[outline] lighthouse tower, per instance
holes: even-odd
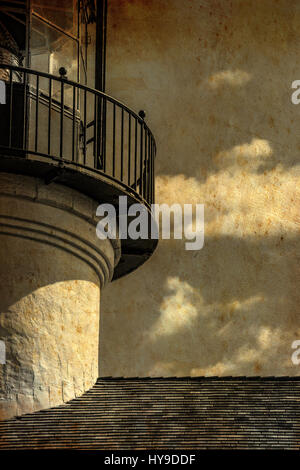
[[[157,240],[99,239],[96,234],[97,217],[96,210],[100,203],[112,203],[118,213],[119,196],[127,196],[128,205],[139,202],[145,206],[151,220],[150,206],[154,199],[154,161],[156,149],[154,138],[144,119],[143,113],[137,114],[114,98],[105,94],[106,16],[106,1],[74,0],[0,2],[0,81],[5,84],[4,103],[0,105],[0,337],[3,358],[0,362],[0,419],[58,405],[80,395],[94,384],[98,376],[98,352],[100,337],[100,296],[104,285],[130,272],[145,262],[155,249]]]

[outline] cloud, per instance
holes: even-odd
[[[230,70],[224,70],[210,76],[208,82],[209,87],[215,89],[225,84],[235,87],[241,86],[247,84],[251,79],[251,75],[244,71],[238,69],[234,71]]]
[[[272,158],[273,151],[269,142],[264,139],[253,138],[250,142],[245,142],[231,148],[218,153],[213,159],[216,171],[208,176],[204,182],[200,181],[196,177],[187,177],[182,174],[157,176],[156,188],[157,192],[157,202],[171,205],[175,203],[184,204],[204,204],[205,210],[205,237],[218,235],[241,237],[250,236],[254,237],[279,235],[284,236],[299,233],[300,227],[299,207],[300,203],[300,166],[295,166],[286,170],[280,163],[270,171],[260,172],[256,171],[268,160]]]
[[[201,298],[187,282],[180,281],[180,279],[176,277],[169,277],[167,280],[167,288],[172,291],[171,295],[165,297],[160,307],[160,316],[156,323],[152,327],[149,333],[149,336],[152,341],[157,336],[166,336],[171,335],[184,328],[190,327],[197,316],[198,312],[195,302],[194,296],[197,296],[199,301]]]
[[[241,169],[251,171],[257,171],[260,166],[265,163],[268,158],[272,155],[272,148],[267,140],[253,138],[251,142],[238,145],[230,149],[218,153],[214,158],[215,165],[220,168],[224,167],[232,169],[231,171],[237,172]]]

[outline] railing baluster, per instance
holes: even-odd
[[[144,172],[143,191],[143,196],[146,200],[147,198],[147,182],[148,178],[147,171],[147,130],[145,126],[144,146],[145,144],[144,151]]]
[[[35,113],[36,111],[35,122],[35,152],[37,152],[38,146],[38,134],[39,116],[39,75],[37,75],[36,78],[36,108]]]
[[[155,162],[156,148],[154,140],[152,142],[152,150],[153,148],[152,155],[152,203],[155,203]]]
[[[153,169],[152,162],[153,155],[152,152],[152,137],[150,133],[149,136],[149,143],[150,161],[149,178],[149,203],[151,204],[153,203],[152,194],[152,174],[153,176],[152,167]]]
[[[76,89],[77,88],[73,87],[73,98],[72,105],[73,103],[72,126],[72,160],[74,163],[75,159],[75,133],[76,115]]]
[[[86,163],[86,137],[87,119],[87,96],[86,89],[84,89],[84,116],[83,135],[83,150],[84,162],[84,166]]]
[[[27,95],[27,86],[28,78],[27,73],[25,70],[23,77],[24,90],[23,113],[23,150],[26,150],[27,142],[27,131],[26,133],[27,127],[27,117],[28,111],[27,107],[28,105],[27,100],[28,102]]]
[[[148,132],[148,153],[147,172],[147,201],[151,203],[151,136],[148,129],[147,134]]]
[[[121,116],[121,181],[123,182],[124,158],[123,146],[124,144],[124,110],[122,107]]]
[[[95,122],[95,141],[94,168],[97,169],[102,169],[102,163],[100,159],[101,157],[101,137],[102,133],[101,126],[101,96],[98,95],[95,97],[96,101]]]
[[[103,171],[106,172],[106,113],[107,109],[106,102],[106,98],[103,98],[103,114],[102,133],[102,149],[103,167]]]
[[[113,177],[115,177],[115,166],[116,148],[116,106],[114,102],[113,104],[113,160],[112,164],[113,168]]]
[[[60,122],[60,157],[62,160],[63,156],[63,139],[64,121],[64,83],[62,79],[61,81],[61,103]]]
[[[52,79],[49,79],[49,99],[48,118],[48,155],[50,155],[51,149],[51,118],[52,100]]]
[[[94,158],[94,168],[97,169],[99,168],[98,156],[99,132],[100,131],[99,126],[99,96],[95,94],[95,100],[94,121],[94,144],[93,148]]]
[[[97,102],[97,95],[94,95],[94,122],[93,127],[94,131],[93,142],[93,150],[94,164],[94,168],[97,168],[96,156],[96,152],[97,132],[98,127],[97,124],[97,115],[98,111]]]
[[[143,195],[143,127],[144,123],[142,121],[140,124],[141,128],[140,126],[140,188],[139,193],[142,197]]]
[[[137,192],[137,140],[138,126],[138,122],[136,117],[135,120],[135,144],[134,161],[134,188]]]
[[[9,115],[9,147],[11,147],[12,143],[12,119],[13,111],[12,113],[13,101],[13,86],[12,73],[12,69],[10,69],[10,76],[9,80],[10,88],[10,96]]]
[[[131,115],[129,112],[128,119],[129,119],[128,124],[128,186],[130,186],[131,172]]]

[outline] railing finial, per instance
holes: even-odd
[[[67,71],[65,67],[60,67],[59,69],[59,73],[62,79],[67,79]]]
[[[138,113],[142,120],[143,119],[144,120],[146,116],[146,114],[144,110],[140,110],[139,113]]]

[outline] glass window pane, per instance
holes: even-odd
[[[76,36],[77,36],[77,14],[76,1],[72,0],[33,0],[32,10],[47,20],[53,23],[61,28],[66,31]]]
[[[36,70],[48,73],[55,75],[59,75],[59,67],[65,67],[67,71],[67,78],[71,80],[77,81],[78,73],[78,55],[77,50],[78,46],[77,42],[33,16],[32,21],[31,48],[31,67]]]

